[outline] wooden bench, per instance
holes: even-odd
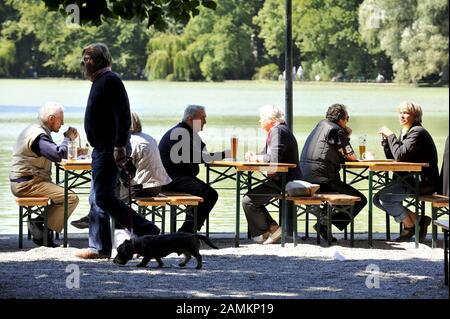
[[[183,213],[191,214],[191,207],[194,221],[194,232],[197,232],[197,206],[202,202],[204,198],[186,193],[176,192],[162,192],[157,197],[136,198],[136,203],[138,206],[138,212],[144,216],[152,214],[152,222],[154,219],[155,215],[161,218],[162,225],[161,228],[162,233],[164,233],[165,217],[165,205],[169,205],[170,209],[170,232],[172,233],[176,231],[177,216]],[[151,207],[151,211],[147,208]]]
[[[350,244],[353,248],[354,242],[354,217],[353,208],[356,202],[361,200],[360,197],[336,193],[317,193],[312,196],[287,196],[286,200],[292,201],[294,205],[297,209],[300,208],[301,212],[295,215],[293,228],[294,232],[294,246],[297,246],[297,218],[304,214],[308,215],[308,206],[318,206],[325,204],[327,208],[328,245],[331,245],[332,237],[331,217],[333,212],[342,212],[350,216],[351,222],[351,233]],[[320,235],[317,231],[317,243],[320,244]],[[317,218],[317,223],[320,224],[320,214]],[[308,225],[308,217],[306,219]],[[306,207],[302,209],[303,206],[307,206]]]
[[[435,195],[419,195],[419,201],[421,202],[421,206],[422,210],[421,214],[425,216],[425,203],[431,203],[432,211],[432,221],[437,221],[441,216],[445,215],[449,215],[449,196],[439,195]],[[437,236],[437,227],[433,222],[432,229],[432,248],[436,248]]]
[[[47,238],[46,234],[48,233],[48,216],[47,209],[50,201],[49,197],[42,196],[40,197],[16,197],[15,200],[19,208],[19,249],[23,248],[23,224],[25,217],[29,222],[34,214],[38,216],[42,216],[44,220],[44,236],[43,240],[44,246],[47,246]],[[31,235],[28,230],[28,239],[31,240]]]

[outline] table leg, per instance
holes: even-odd
[[[68,171],[66,170],[64,170],[64,230],[63,247],[67,247],[67,236],[68,218]]]
[[[372,240],[372,223],[373,203],[373,172],[369,170],[368,181],[368,232],[368,243],[369,247],[373,247]]]
[[[282,180],[281,187],[281,192],[282,196],[281,203],[282,207],[281,212],[282,216],[282,226],[281,224],[282,229],[281,246],[284,247],[286,239],[286,231],[288,228],[288,216],[286,207],[285,192],[286,177],[286,173],[282,173],[281,176]]]
[[[235,243],[235,247],[239,247],[240,227],[240,188],[241,172],[237,169],[236,176],[236,224]]]
[[[450,294],[449,277],[449,231],[444,229],[444,273],[444,281],[447,286],[449,286],[449,292]]]
[[[206,181],[207,185],[210,185],[210,166],[206,164]],[[209,237],[209,214],[206,219],[206,236]]]
[[[419,174],[415,172],[414,176],[415,182],[415,193],[414,197],[415,203],[415,248],[419,248],[419,191],[420,193],[419,186]]]

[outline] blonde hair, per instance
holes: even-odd
[[[416,103],[403,101],[405,102],[403,102],[400,103],[397,109],[399,110],[402,109],[406,109],[414,118],[414,123],[421,124],[422,122],[422,109],[420,105]]]
[[[137,133],[142,132],[142,127],[140,119],[137,113],[135,112],[131,112],[131,121],[130,132],[133,133]]]
[[[284,123],[285,121],[283,112],[275,106],[273,105],[265,105],[261,107],[260,106],[259,113],[261,119],[265,119],[274,120],[280,123]]]

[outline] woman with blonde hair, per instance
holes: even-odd
[[[431,194],[436,191],[436,187],[439,183],[439,174],[437,164],[438,160],[436,148],[433,140],[430,134],[422,125],[422,109],[419,104],[411,102],[402,102],[398,107],[399,122],[402,127],[399,138],[388,128],[384,126],[379,129],[378,133],[382,135],[382,144],[387,159],[404,162],[428,163],[429,166],[423,168],[420,174],[420,194]],[[374,204],[379,208],[385,211],[390,215],[394,217],[397,222],[402,222],[405,227],[396,241],[408,241],[414,236],[415,214],[402,205],[402,202],[413,193],[400,178],[395,178],[393,182],[378,192],[374,197]],[[423,216],[419,222],[420,227],[419,240],[422,244],[426,238],[427,228],[431,222],[430,216]],[[410,179],[407,182],[414,186],[414,180]]]

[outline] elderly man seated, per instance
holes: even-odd
[[[58,133],[64,122],[64,111],[62,105],[54,102],[48,102],[40,108],[38,122],[28,126],[20,133],[13,151],[10,176],[11,190],[15,196],[20,197],[46,196],[50,198],[51,202],[48,211],[48,225],[49,231],[53,230],[61,233],[64,226],[64,189],[51,181],[51,162],[58,162],[67,157],[68,146],[68,142],[77,138],[78,134],[77,129],[69,127],[64,133],[64,140],[59,146],[55,144],[51,136],[51,132]],[[44,240],[44,236],[48,236],[48,247],[56,247],[49,234],[44,234],[43,219],[41,218],[31,219],[28,225],[34,243],[42,247]],[[78,197],[72,192],[69,192],[68,201],[68,215],[70,216],[76,207],[79,201]]]

